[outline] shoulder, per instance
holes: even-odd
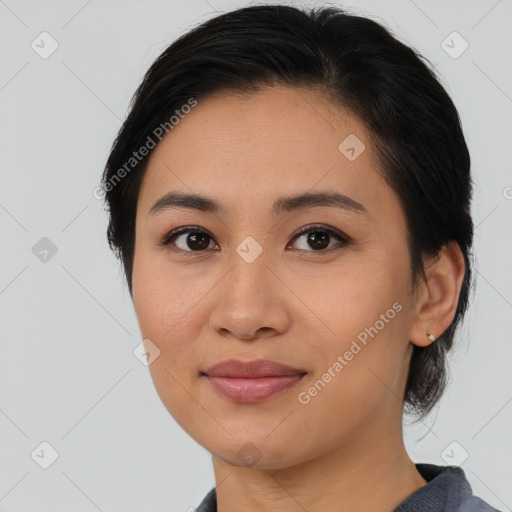
[[[457,508],[455,512],[501,512],[484,501],[480,498],[476,496],[473,496],[466,500]]]
[[[464,472],[459,466],[439,466],[431,464],[420,463],[415,465],[418,471],[427,482],[397,507],[394,512],[414,512],[418,510],[425,512],[500,512],[480,498],[474,495]]]
[[[195,510],[195,512],[217,512],[216,489],[215,487],[209,491],[200,504]]]

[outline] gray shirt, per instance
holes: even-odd
[[[472,494],[472,490],[463,470],[457,466],[438,466],[430,464],[419,463],[415,466],[421,475],[428,483],[409,496],[392,512],[500,512],[481,499]],[[216,488],[214,487],[209,491],[195,512],[217,512]]]

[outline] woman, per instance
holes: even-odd
[[[102,179],[110,215],[108,241],[123,263],[155,387],[165,407],[186,432],[212,454],[216,485],[199,506],[198,511],[320,510],[383,511],[496,510],[474,495],[460,467],[413,463],[405,449],[402,434],[403,412],[424,418],[441,397],[446,381],[445,359],[468,304],[472,235],[470,158],[454,104],[422,57],[375,22],[331,7],[306,12],[293,7],[251,6],[215,17],[176,40],[154,62],[137,91],[129,115],[117,136]]]

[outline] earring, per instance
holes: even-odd
[[[429,339],[429,340],[434,341],[435,341],[436,338],[434,336],[428,329],[426,333],[426,334]]]

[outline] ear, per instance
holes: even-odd
[[[425,269],[427,280],[420,283],[415,308],[415,317],[408,339],[415,345],[424,347],[434,342],[427,335],[428,330],[436,340],[450,325],[455,315],[465,270],[464,258],[460,247],[456,241],[449,241],[441,250],[439,254]]]

